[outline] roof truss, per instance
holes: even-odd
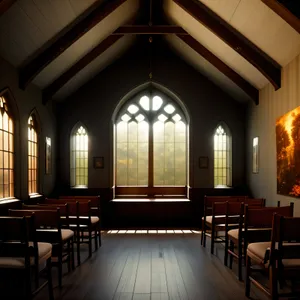
[[[113,34],[114,35],[123,35],[130,34],[132,35],[149,34],[153,35],[158,34],[162,35],[165,34],[177,34],[186,35],[188,34],[182,27],[174,25],[156,25],[152,26],[144,25],[125,25],[127,26],[122,26],[117,29]]]
[[[97,7],[89,14],[58,39],[28,64],[20,70],[19,78],[19,82],[20,88],[25,89],[28,84],[49,64],[82,36],[115,10],[127,0],[110,0],[101,5]]]
[[[259,91],[247,81],[237,73],[229,67],[221,60],[208,50],[204,46],[191,36],[187,35],[177,35],[177,36],[205,59],[209,62],[221,72],[230,79],[246,93],[253,100],[255,104],[259,104]]]
[[[299,33],[300,33],[300,22],[299,18],[294,15],[290,10],[286,8],[283,4],[276,0],[260,0],[266,5],[277,14],[284,20]]]
[[[78,62],[73,65],[65,72],[52,83],[43,90],[43,104],[46,104],[49,99],[61,88],[73,77],[81,70],[95,59],[111,46],[123,36],[121,35],[110,35],[104,40],[100,43],[82,58]]]
[[[172,0],[199,22],[215,34],[243,57],[256,68],[269,80],[276,90],[281,87],[281,67],[265,53],[258,48],[251,42],[243,36],[236,30],[203,4],[199,1],[193,0]]]

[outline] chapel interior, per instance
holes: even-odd
[[[122,300],[185,300],[300,299],[300,193],[300,0],[0,0],[0,299]]]

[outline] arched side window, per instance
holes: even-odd
[[[225,126],[219,125],[215,131],[214,136],[214,186],[217,187],[231,186],[232,182],[232,176],[231,145],[231,137],[228,129],[225,129]]]
[[[0,199],[2,198],[14,197],[14,122],[10,111],[7,104],[5,96],[0,96]]]
[[[38,163],[39,159],[38,146],[39,141],[38,140],[38,127],[35,115],[33,114],[29,117],[28,122],[28,191],[29,195],[35,194],[38,193]]]
[[[85,128],[81,124],[72,130],[70,145],[70,152],[71,150],[70,157],[70,179],[71,187],[81,187],[83,188],[88,186],[88,134]]]

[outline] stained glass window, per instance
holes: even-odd
[[[214,187],[222,187],[231,186],[231,140],[229,134],[225,130],[223,126],[219,125],[216,130],[214,136]]]
[[[3,198],[14,197],[14,123],[7,105],[6,100],[3,96],[0,96],[0,199]]]
[[[177,105],[162,97],[155,95],[152,98],[145,95],[126,104],[119,114],[116,126],[116,186],[186,186],[186,126],[182,112]]]
[[[38,149],[37,123],[34,115],[31,115],[28,120],[28,190],[29,196],[38,192],[37,186],[38,176],[38,160],[39,156]]]
[[[79,126],[77,129],[73,130],[73,134],[71,136],[71,165],[70,173],[71,177],[71,187],[88,187],[88,135],[86,130],[83,126]]]

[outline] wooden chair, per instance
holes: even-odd
[[[93,229],[92,232],[94,232],[94,230],[98,238],[99,242],[99,247],[101,247],[101,219],[100,200],[100,196],[60,196],[60,198],[58,199],[45,199],[44,203],[50,203],[50,201],[57,203],[61,203],[62,202],[66,203],[77,202],[89,202],[90,200],[90,212]],[[98,243],[96,238],[95,241],[95,248],[98,249]]]
[[[82,202],[86,202],[90,201],[90,209],[91,219],[95,232],[97,235],[99,242],[99,246],[100,248],[102,243],[101,238],[101,209],[100,204],[101,206],[100,200],[100,196],[62,196],[61,195],[60,200],[66,199],[64,200],[68,200]],[[95,242],[95,246],[97,250],[98,248],[98,243],[96,238]]]
[[[251,204],[245,204],[245,212],[241,211],[239,227],[238,229],[229,230],[228,233],[229,248],[228,249],[229,258],[230,258],[229,266],[232,270],[233,257],[237,258],[238,262],[238,279],[242,282],[242,273],[243,259],[246,253],[248,243],[264,241],[270,240],[272,225],[272,219],[274,213],[278,213],[287,216],[293,216],[293,202],[290,206],[278,207],[262,207],[264,208],[251,207]],[[237,252],[235,252],[235,245],[237,248]]]
[[[212,209],[213,203],[218,202],[224,202],[222,203],[229,202],[235,202],[244,200],[247,197],[243,196],[219,196],[213,197],[215,196],[204,196],[204,204],[202,221],[201,238],[201,244],[204,248],[206,245],[206,236],[211,236],[211,234],[207,231],[212,228],[211,227],[212,217]],[[224,216],[225,218],[225,213]]]
[[[62,287],[62,266],[63,262],[70,262],[70,253],[64,251],[61,229],[61,225],[59,209],[47,210],[33,209],[28,210],[9,210],[10,216],[16,216],[20,217],[23,216],[27,216],[34,212],[35,218],[35,224],[37,240],[40,242],[52,243],[52,254],[51,259],[52,265],[58,267],[58,279],[59,287]]]
[[[60,216],[60,220],[62,239],[63,246],[67,245],[66,246],[67,256],[68,273],[75,269],[74,250],[74,231],[71,230],[69,224],[69,207],[68,203],[64,203],[66,204],[48,204],[28,205],[24,205],[23,203],[22,208],[25,210],[54,210],[59,209]]]
[[[250,288],[252,283],[272,299],[276,300],[280,297],[297,297],[298,300],[300,296],[299,290],[293,290],[293,285],[288,292],[285,288],[284,284],[288,279],[292,282],[300,279],[300,225],[300,218],[286,217],[275,213],[273,217],[272,237],[270,242],[256,243],[252,243],[248,245],[247,253],[246,272],[245,293],[248,298],[250,295]],[[258,269],[253,269],[251,265],[259,266],[268,276],[268,287],[266,287],[256,279],[252,278],[252,273]],[[280,285],[281,291],[277,290]]]
[[[35,238],[34,217],[32,213],[29,217],[0,217],[0,270],[13,270],[17,272],[23,272],[23,276],[25,283],[25,299],[31,299],[48,283],[49,299],[54,299],[53,294],[51,267],[51,261],[52,245],[47,243],[38,243]],[[36,288],[33,292],[31,285],[31,268],[34,267],[37,271],[39,266],[44,264],[46,262],[47,274],[47,280],[44,284],[40,286],[36,283]],[[1,293],[1,296],[5,297],[4,293]]]

